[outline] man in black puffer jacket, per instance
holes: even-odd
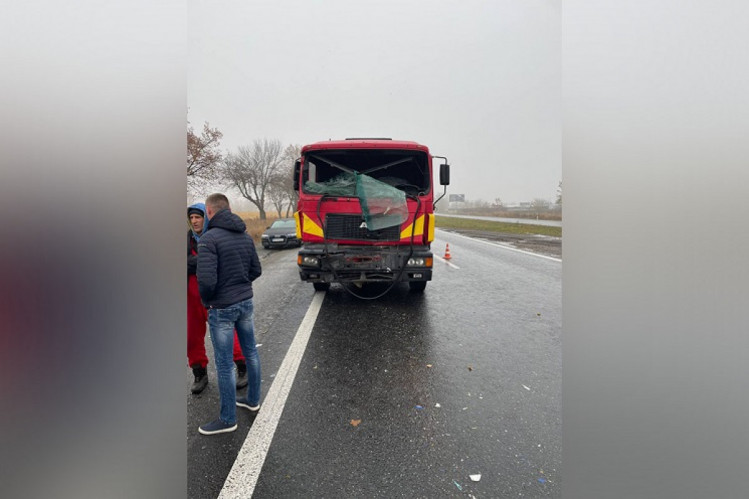
[[[253,295],[252,282],[261,275],[261,267],[252,238],[246,232],[246,225],[239,217],[231,212],[228,200],[224,194],[211,194],[205,202],[209,223],[198,244],[197,280],[201,298],[208,311],[208,320],[214,351],[221,405],[219,418],[198,428],[201,434],[212,435],[236,430],[236,405],[256,412],[259,408],[260,388],[260,363],[254,338]],[[235,328],[246,363],[248,374],[248,388],[247,397],[236,398],[234,365],[232,356],[233,334]]]

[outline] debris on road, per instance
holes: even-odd
[[[531,390],[528,386],[524,385],[522,385],[525,389],[529,391]]]
[[[474,475],[469,475],[470,479],[475,482],[476,482],[480,481],[481,477],[481,474],[472,474]]]
[[[350,422],[351,425],[355,427],[356,427],[360,424],[362,420],[360,419],[352,419]]]
[[[438,403],[436,403],[435,406],[436,408],[440,408],[442,406]]]
[[[416,405],[415,408],[417,410],[423,410],[423,406],[420,405]]]
[[[453,480],[454,485],[455,484],[459,491],[462,491],[463,490],[462,487],[457,481]]]

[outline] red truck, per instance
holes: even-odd
[[[297,257],[301,280],[312,282],[315,290],[327,290],[331,283],[363,285],[372,282],[390,282],[391,286],[398,282],[408,282],[412,291],[423,291],[432,276],[433,255],[430,246],[434,238],[434,206],[445,194],[449,179],[449,166],[445,157],[431,155],[427,147],[412,141],[403,141],[386,138],[358,138],[314,143],[301,148],[301,158],[294,164],[294,186],[299,198],[295,215],[297,236],[303,243]],[[440,166],[439,183],[445,187],[441,196],[434,201],[435,184],[432,171],[433,157],[445,160]]]

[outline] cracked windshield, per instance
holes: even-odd
[[[357,197],[360,202],[367,230],[377,230],[402,224],[408,217],[407,197],[417,200],[415,196],[420,193],[426,193],[430,190],[427,157],[423,152],[412,151],[374,150],[328,150],[310,152],[305,160],[304,171],[304,188],[306,192],[336,196],[344,196]]]

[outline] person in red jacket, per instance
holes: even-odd
[[[197,262],[197,245],[205,226],[205,203],[196,203],[188,207],[187,212],[189,226],[187,252],[187,268],[188,280],[187,303],[187,351],[188,365],[193,370],[194,380],[190,390],[194,394],[201,393],[208,384],[207,368],[208,360],[205,349],[205,341],[207,317],[207,311],[201,301],[196,274]],[[248,382],[246,365],[235,331],[233,358],[237,369],[236,388],[246,387]]]

